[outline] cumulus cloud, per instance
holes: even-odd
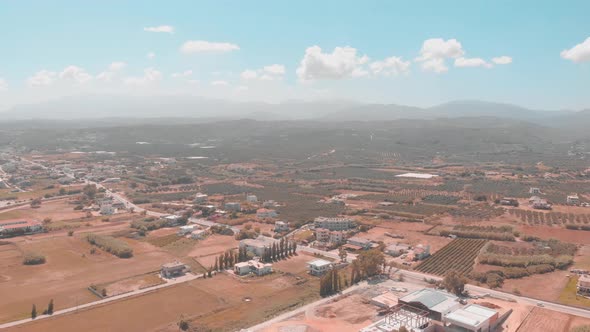
[[[183,72],[179,72],[171,74],[171,77],[174,78],[185,78],[190,76],[194,73],[193,72],[192,70],[187,70]]]
[[[66,81],[77,83],[86,83],[94,78],[82,68],[73,65],[67,67],[59,74],[59,78]]]
[[[222,80],[216,80],[209,83],[213,86],[227,86],[230,84],[226,81]]]
[[[512,63],[512,58],[508,56],[499,56],[501,57],[496,57],[492,58],[492,62],[499,65],[504,65]]]
[[[27,84],[32,87],[45,86],[50,85],[55,81],[57,77],[57,73],[55,72],[50,71],[46,70],[41,70],[34,74],[34,75],[27,79]]]
[[[175,30],[173,26],[165,25],[162,25],[158,26],[150,27],[146,27],[145,26],[144,31],[150,32],[163,33],[170,33],[170,34],[174,33],[174,29]]]
[[[119,71],[125,68],[127,64],[124,62],[114,62],[109,65],[109,70],[112,71]]]
[[[6,90],[8,86],[7,81],[2,78],[0,78],[0,91]]]
[[[432,38],[424,41],[420,52],[420,56],[415,59],[418,62],[422,62],[422,69],[426,71],[432,71],[438,73],[449,71],[446,65],[446,59],[453,58],[461,58],[465,53],[460,42],[454,39],[445,40],[441,38]]]
[[[243,71],[240,75],[241,79],[246,80],[254,80],[256,79],[265,81],[278,80],[282,79],[284,74],[285,74],[286,70],[284,65],[276,64],[272,64],[256,70],[251,69],[247,69]]]
[[[182,53],[189,54],[210,52],[214,52],[219,53],[228,52],[241,49],[238,45],[232,43],[224,42],[212,42],[200,40],[190,40],[192,41],[187,41],[181,46],[180,50]]]
[[[100,73],[95,77],[99,81],[106,82],[110,82],[114,80],[119,74],[127,65],[125,62],[115,62],[111,63],[106,71]]]
[[[369,67],[372,73],[376,75],[392,76],[396,76],[402,73],[406,73],[410,66],[410,61],[405,61],[400,57],[392,56],[381,61],[377,61],[370,63]]]
[[[590,36],[586,40],[581,43],[576,45],[570,49],[563,50],[560,54],[563,59],[570,60],[576,63],[585,62],[590,61]]]
[[[144,86],[152,84],[157,82],[161,80],[162,76],[161,72],[153,68],[146,68],[144,71],[144,75],[139,77],[129,77],[125,78],[123,82],[128,85],[137,86]]]
[[[484,59],[480,58],[470,58],[460,57],[455,59],[454,64],[455,67],[480,67],[491,68],[493,64],[487,63]]]
[[[148,59],[152,59],[156,57],[156,54],[153,52],[148,52],[146,56]]]
[[[312,80],[319,80],[323,79],[334,80],[347,79],[345,78],[364,76],[369,73],[361,67],[368,62],[369,58],[365,55],[358,55],[356,49],[348,46],[344,47],[337,47],[330,53],[324,53],[318,45],[306,48],[305,54],[296,71],[298,78],[303,81]]]

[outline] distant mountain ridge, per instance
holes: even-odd
[[[295,120],[309,120],[342,122],[351,121],[388,121],[404,119],[429,120],[447,118],[486,117],[503,118],[528,122],[540,125],[554,127],[572,127],[577,128],[590,125],[590,110],[576,111],[563,110],[559,111],[534,110],[510,104],[471,100],[459,100],[425,108],[405,105],[389,104],[366,104],[349,101],[319,101],[311,102],[292,100],[277,104],[272,104],[261,102],[236,102],[183,95],[171,96],[114,96],[92,95],[70,97],[38,104],[20,105],[1,113],[3,120],[61,120],[115,118],[139,119],[164,117],[169,118],[189,118],[215,120],[248,119],[270,121]]]

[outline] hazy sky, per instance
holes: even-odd
[[[276,1],[12,1],[0,0],[0,108],[68,95],[107,93],[138,94],[190,94],[239,100],[281,101],[287,99],[314,99],[333,98],[427,106],[455,99],[478,99],[513,103],[536,108],[590,108],[590,1],[475,1]]]

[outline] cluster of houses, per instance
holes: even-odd
[[[314,219],[314,230],[316,239],[315,246],[327,248],[337,246],[344,243],[346,240],[348,232],[356,227],[356,223],[353,219],[347,218],[336,218],[318,217]]]
[[[447,292],[434,289],[424,288],[398,298],[394,295],[389,296],[379,295],[370,301],[384,310],[385,317],[360,330],[360,332],[391,332],[398,331],[402,326],[410,331],[419,332],[452,331],[473,332],[495,332],[502,321],[511,313],[509,311],[501,316],[497,310],[478,304],[468,304],[456,296]]]

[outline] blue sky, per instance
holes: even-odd
[[[117,93],[144,94],[190,94],[227,99],[278,101],[289,99],[350,99],[369,102],[396,103],[426,106],[457,99],[478,99],[513,103],[541,109],[590,108],[590,1],[237,1],[0,1],[0,107],[78,94]]]

